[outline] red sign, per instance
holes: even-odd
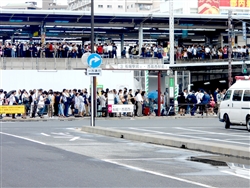
[[[250,8],[250,0],[220,0],[220,6],[225,7],[245,7]]]
[[[201,14],[218,14],[220,13],[219,10],[220,1],[218,0],[198,0],[198,13]]]

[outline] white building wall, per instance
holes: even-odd
[[[37,89],[41,88],[45,90],[53,89],[55,91],[61,91],[65,88],[68,89],[72,89],[76,88],[77,89],[90,88],[90,77],[85,75],[84,71],[80,70],[51,71],[46,71],[28,70],[30,71],[22,70],[23,71],[17,70],[0,70],[0,87],[7,91],[13,90],[24,89],[28,90],[33,89]],[[103,85],[104,91],[106,88],[113,89],[118,89],[126,87],[128,88],[134,89],[134,75],[133,71],[103,71],[101,76],[97,78],[97,85]]]
[[[193,11],[197,9],[198,12],[198,0],[193,0],[189,1],[185,0],[175,0],[173,1],[174,5],[174,9],[175,13],[180,14],[189,14],[194,13]],[[160,12],[164,12],[168,13],[169,11],[169,1],[168,1],[161,3],[160,10]]]

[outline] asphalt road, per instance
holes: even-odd
[[[89,125],[89,120],[79,121],[27,122],[12,122],[0,124],[1,154],[1,171],[0,182],[1,187],[231,187],[249,187],[250,183],[250,176],[247,164],[244,170],[243,165],[230,163],[228,166],[213,166],[209,164],[200,163],[187,160],[191,157],[200,157],[215,156],[210,154],[205,153],[149,144],[85,133],[77,129],[84,125]],[[245,136],[250,133],[243,130],[223,130],[223,124],[218,123],[215,126],[216,120],[195,119],[159,120],[125,120],[121,121],[111,120],[100,120],[96,122],[96,126],[105,126],[115,128],[129,129],[132,128],[155,130],[163,132],[171,129],[173,134],[180,134],[180,129],[174,129],[174,127],[183,127],[196,130],[220,132],[229,131],[228,133]],[[191,131],[189,134],[201,136],[208,136],[209,134]],[[209,130],[203,128],[207,125],[211,125]],[[142,135],[150,132],[139,130],[135,131],[142,131]],[[187,134],[187,131],[182,130],[181,134]],[[218,129],[213,131],[213,127]],[[245,143],[245,141],[240,140],[240,142]]]

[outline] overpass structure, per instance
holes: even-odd
[[[85,40],[89,40],[91,30],[90,25],[91,17],[90,12],[72,11],[35,10],[8,10],[0,9],[0,35],[3,39],[1,40],[36,37],[40,37],[42,32],[46,33],[47,38],[59,37],[60,38],[75,38]],[[124,40],[125,39],[139,39],[141,44],[144,38],[162,38],[168,40],[169,28],[169,15],[164,13],[154,13],[150,14],[144,13],[103,13],[97,12],[95,15],[95,35],[99,37]],[[175,38],[196,39],[197,37],[206,36],[205,39],[208,44],[215,39],[220,41],[222,35],[227,35],[228,25],[227,27],[228,15],[186,15],[180,14],[178,15],[174,15]],[[243,34],[239,31],[242,29],[242,22],[246,22],[248,28],[250,25],[250,17],[242,15],[233,15],[233,23],[232,21],[235,30],[236,28],[241,36]]]

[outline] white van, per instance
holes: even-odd
[[[236,76],[236,83],[231,86],[226,93],[223,100],[220,104],[220,108],[219,117],[220,121],[225,123],[225,128],[228,129],[230,128],[230,125],[239,125],[246,126],[248,131],[250,132],[250,76]]]

